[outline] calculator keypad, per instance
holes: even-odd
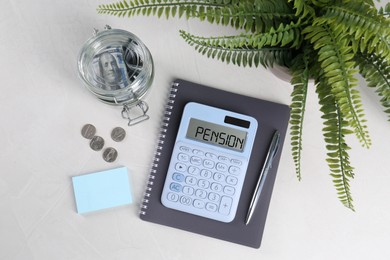
[[[229,154],[225,154],[220,152],[202,147],[198,147],[182,142],[176,144],[173,152],[162,195],[162,202],[167,207],[201,216],[225,222],[229,222],[234,219],[246,171],[247,163],[246,159]]]

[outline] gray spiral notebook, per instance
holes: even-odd
[[[289,106],[241,95],[178,79],[174,81],[170,90],[170,95],[165,108],[165,117],[162,123],[159,141],[145,194],[141,207],[140,218],[143,220],[227,241],[255,248],[260,247],[273,188],[290,115]],[[247,115],[256,119],[258,123],[258,127],[244,182],[235,217],[231,222],[227,223],[184,212],[166,207],[161,203],[161,197],[177,134],[184,108],[190,101]],[[245,220],[249,205],[266,156],[270,141],[275,130],[280,131],[280,145],[267,178],[259,201],[250,223],[246,225]]]

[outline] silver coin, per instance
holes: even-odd
[[[125,130],[124,129],[120,127],[117,127],[113,129],[111,133],[111,136],[114,141],[119,142],[123,140],[125,138],[126,134]]]
[[[118,155],[117,151],[113,148],[111,147],[109,147],[105,149],[103,153],[103,159],[107,162],[114,162],[116,159]]]
[[[92,139],[94,136],[96,132],[96,130],[95,126],[94,126],[90,124],[85,124],[87,125],[84,125],[81,131],[82,136],[87,139]]]
[[[95,136],[91,139],[90,144],[91,149],[96,150],[94,151],[99,151],[103,148],[104,144],[104,139],[101,137],[99,136]]]

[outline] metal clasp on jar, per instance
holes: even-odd
[[[123,109],[121,113],[123,118],[128,120],[128,126],[132,126],[149,119],[149,116],[146,114],[149,108],[149,107],[146,102],[139,100],[135,106],[131,106],[131,107],[126,104],[123,107]],[[138,112],[134,109],[137,108]]]
[[[93,30],[93,36],[96,36],[98,34],[99,30],[95,28]],[[108,30],[112,29],[111,26],[107,25],[105,25],[104,30]]]

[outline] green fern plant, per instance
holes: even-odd
[[[373,0],[213,0],[119,0],[119,2],[99,5],[97,9],[98,13],[126,17],[141,15],[149,16],[194,18],[223,26],[230,26],[238,30],[236,35],[207,37],[193,35],[188,32],[180,31],[182,38],[200,53],[208,57],[246,67],[258,66],[271,67],[275,64],[287,67],[292,75],[291,83],[293,87],[291,98],[290,132],[293,158],[295,163],[297,177],[301,180],[301,158],[304,114],[310,79],[314,79],[324,126],[323,134],[327,150],[327,161],[339,199],[347,207],[354,210],[349,181],[354,177],[353,168],[350,164],[348,152],[350,148],[346,142],[346,135],[355,134],[363,147],[370,147],[371,141],[368,132],[357,81],[356,74],[360,73],[366,80],[369,87],[375,88],[385,112],[390,117],[390,3],[384,8],[376,9]]]

